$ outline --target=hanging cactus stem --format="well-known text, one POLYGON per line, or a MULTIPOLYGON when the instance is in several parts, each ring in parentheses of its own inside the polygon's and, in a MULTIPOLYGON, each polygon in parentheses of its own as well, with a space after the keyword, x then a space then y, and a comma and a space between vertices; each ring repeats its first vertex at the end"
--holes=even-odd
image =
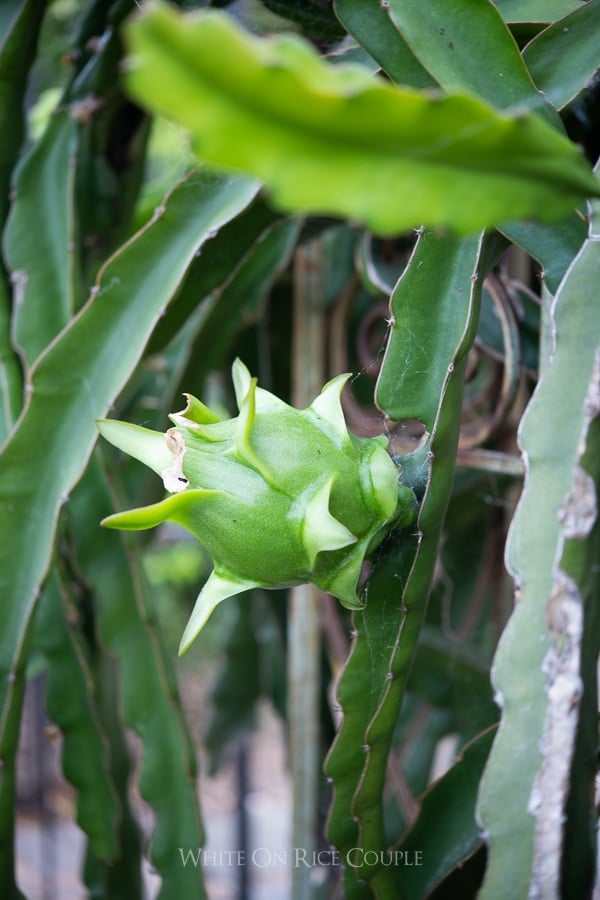
POLYGON ((101 523, 107 527, 131 530, 150 529, 168 520, 184 526, 204 545, 212 557, 215 568, 200 593, 180 644, 180 655, 192 644, 216 606, 224 599, 255 587, 276 588, 311 582, 334 595, 350 610, 363 607, 356 590, 364 559, 393 525, 408 525, 416 512, 413 492, 399 482, 399 470, 387 452, 386 437, 359 438, 348 432, 341 405, 341 393, 350 375, 335 377, 308 408, 298 411, 259 386, 240 360, 235 360, 232 371, 239 416, 223 421, 197 399, 188 395, 185 410, 170 416, 173 426, 164 435, 131 424, 101 419, 97 426, 105 439, 159 473, 170 496, 158 503, 109 516, 101 523))

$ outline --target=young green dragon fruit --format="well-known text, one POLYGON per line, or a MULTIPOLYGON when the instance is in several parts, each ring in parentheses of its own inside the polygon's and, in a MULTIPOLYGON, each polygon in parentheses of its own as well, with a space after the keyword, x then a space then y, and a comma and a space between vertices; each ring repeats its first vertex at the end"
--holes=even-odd
POLYGON ((342 375, 329 382, 308 409, 296 410, 259 386, 240 360, 233 364, 233 381, 240 415, 224 422, 200 401, 188 394, 186 409, 170 416, 173 426, 164 435, 141 427, 111 420, 102 420, 97 424, 104 438, 159 473, 170 496, 159 503, 109 516, 101 523, 108 527, 130 530, 148 529, 168 520, 182 525, 198 538, 213 558, 214 569, 200 593, 180 644, 180 655, 188 649, 220 601, 254 587, 275 588, 310 582, 335 595, 348 609, 362 608, 356 588, 364 558, 381 540, 392 523, 407 524, 413 518, 415 498, 410 489, 398 483, 398 469, 386 451, 386 437, 358 438, 348 432, 339 398, 349 375, 342 375))

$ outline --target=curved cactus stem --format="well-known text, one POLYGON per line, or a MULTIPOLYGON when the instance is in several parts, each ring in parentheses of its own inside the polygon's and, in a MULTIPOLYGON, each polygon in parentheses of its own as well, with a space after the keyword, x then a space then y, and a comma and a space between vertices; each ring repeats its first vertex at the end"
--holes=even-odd
POLYGON ((364 0, 334 0, 334 8, 337 16, 347 30, 381 67, 394 82, 419 89, 436 87, 437 83, 428 71, 419 61, 413 51, 389 18, 389 7, 378 3, 365 4, 364 0))
POLYGON ((15 305, 12 327, 14 339, 28 371, 53 337, 67 324, 76 306, 77 278, 75 271, 74 235, 75 223, 74 201, 75 179, 75 158, 78 151, 78 126, 73 117, 64 109, 51 117, 44 134, 22 160, 16 171, 15 191, 18 201, 13 204, 4 235, 4 251, 14 284, 19 286, 19 303, 15 305), (34 217, 48 225, 36 235, 30 225, 34 217))
POLYGON ((401 846, 406 858, 413 854, 420 854, 423 861, 432 860, 433 864, 407 867, 403 873, 402 884, 408 897, 429 897, 455 867, 459 868, 482 846, 482 837, 477 826, 474 813, 479 779, 487 758, 496 730, 496 726, 490 726, 463 746, 458 760, 443 776, 428 787, 422 798, 419 816, 402 842, 401 846))
POLYGON ((122 501, 103 453, 99 449, 69 504, 73 514, 73 540, 79 571, 93 595, 98 641, 116 673, 116 696, 113 712, 140 737, 142 747, 141 764, 137 781, 140 794, 155 812, 155 822, 148 850, 149 860, 161 878, 160 898, 183 897, 203 900, 202 871, 181 865, 178 846, 202 846, 204 838, 196 795, 196 757, 192 739, 184 719, 173 661, 163 642, 162 631, 150 590, 129 536, 103 531, 97 527, 97 510, 105 510, 122 501))
POLYGON ((98 859, 109 862, 119 856, 118 840, 119 802, 110 775, 109 754, 106 737, 96 706, 97 697, 92 695, 89 686, 92 678, 88 660, 78 642, 78 630, 69 617, 77 619, 76 607, 70 608, 66 605, 72 601, 56 570, 47 581, 41 600, 36 620, 34 643, 46 658, 46 706, 48 714, 63 732, 62 766, 65 777, 77 792, 77 823, 88 836, 88 849, 98 859))
POLYGON ((7 839, 0 841, 0 881, 10 890, 14 880, 11 843, 14 802, 13 774, 25 672, 32 623, 41 584, 49 568, 59 509, 83 472, 97 436, 93 420, 104 415, 133 372, 164 307, 176 293, 199 248, 208 240, 211 232, 230 221, 253 200, 259 186, 246 180, 217 177, 197 170, 174 187, 158 214, 104 264, 87 303, 41 354, 30 373, 25 408, 3 449, 0 476, 0 595, 3 599, 2 639, 0 649, 0 822, 7 839))
POLYGON ((600 412, 600 337, 596 290, 600 260, 600 233, 597 203, 589 235, 561 282, 549 312, 551 352, 520 427, 519 440, 526 468, 525 486, 510 531, 505 559, 514 579, 516 605, 498 647, 492 673, 503 718, 481 784, 478 811, 490 850, 481 899, 559 896, 580 897, 591 895, 595 862, 595 811, 592 807, 597 741, 596 665, 599 645, 597 602, 600 590, 597 567, 591 562, 598 553, 597 495, 600 482, 598 431, 600 412), (572 836, 566 821, 578 811, 582 820, 572 836), (511 882, 506 879, 506 858, 511 860, 511 882))
MULTIPOLYGON (((130 95, 191 129, 198 152, 204 161, 232 171, 248 171, 265 182, 276 205, 286 211, 341 215, 361 222, 379 234, 395 235, 421 222, 465 234, 507 219, 534 215, 548 221, 570 211, 575 203, 597 192, 588 167, 577 150, 542 118, 558 123, 558 115, 541 101, 520 58, 517 47, 493 5, 469 2, 469 36, 477 42, 479 54, 473 54, 470 42, 465 57, 476 84, 469 93, 454 93, 464 85, 453 83, 447 96, 432 96, 372 78, 368 67, 324 63, 307 42, 288 36, 261 41, 241 30, 231 18, 214 9, 199 17, 185 19, 165 5, 156 5, 132 22, 126 33, 133 58, 125 80, 130 95), (493 39, 485 41, 485 53, 492 54, 496 110, 478 99, 477 82, 483 82, 488 59, 481 47, 489 30, 493 39), (518 102, 518 116, 499 115, 498 105, 512 111, 518 102), (218 74, 225 64, 230 77, 224 81, 218 74), (369 129, 365 131, 365 111, 378 111, 369 116, 369 129), (499 34, 505 39, 497 53, 495 45, 499 34), (527 112, 532 101, 536 114, 527 112)), ((455 4, 435 4, 442 24, 451 17, 464 47, 464 25, 455 4)), ((424 19, 422 4, 406 4, 420 20, 424 19)))
POLYGON ((338 696, 345 717, 325 767, 335 788, 328 824, 328 836, 346 858, 353 847, 360 846, 374 863, 345 867, 345 889, 347 898, 377 897, 395 899, 401 894, 398 878, 385 863, 386 838, 383 820, 383 795, 387 758, 427 603, 443 521, 452 486, 467 352, 474 337, 478 316, 483 238, 457 239, 422 233, 406 269, 392 296, 392 330, 377 388, 377 403, 392 419, 419 418, 427 429, 426 445, 406 460, 408 468, 421 474, 421 501, 415 528, 405 529, 400 540, 391 539, 383 545, 364 593, 366 608, 354 616, 355 636, 350 657, 339 683, 338 696))

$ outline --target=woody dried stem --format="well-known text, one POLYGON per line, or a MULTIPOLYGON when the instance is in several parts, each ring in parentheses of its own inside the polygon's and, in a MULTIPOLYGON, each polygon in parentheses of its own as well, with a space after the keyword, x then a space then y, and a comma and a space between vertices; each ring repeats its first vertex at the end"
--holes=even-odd
MULTIPOLYGON (((313 584, 303 584, 290 589, 288 612, 288 698, 293 796, 292 846, 312 852, 317 832, 317 807, 319 756, 319 732, 318 703, 320 676, 320 627, 319 592, 313 584)), ((292 363, 293 402, 296 407, 305 407, 318 392, 325 378, 324 352, 323 247, 317 240, 296 250, 294 277, 294 337, 292 363)), ((311 895, 310 868, 295 867, 292 874, 292 900, 309 900, 311 895)))

